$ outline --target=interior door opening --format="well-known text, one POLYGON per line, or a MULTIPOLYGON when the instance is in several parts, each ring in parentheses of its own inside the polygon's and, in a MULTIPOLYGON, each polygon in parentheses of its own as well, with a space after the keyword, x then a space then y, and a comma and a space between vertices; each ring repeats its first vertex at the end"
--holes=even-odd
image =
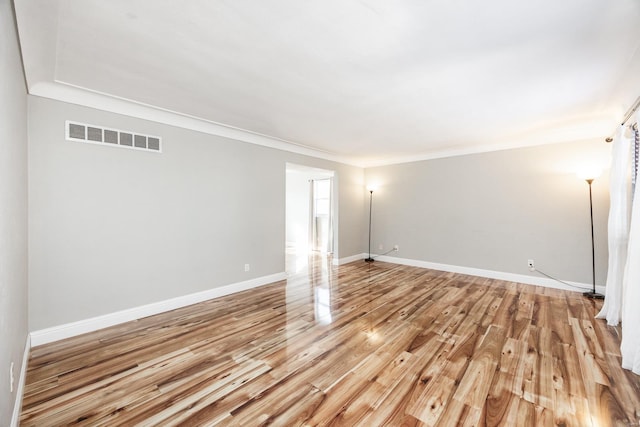
POLYGON ((335 198, 334 171, 287 163, 286 172, 286 252, 289 266, 291 259, 295 256, 296 271, 307 265, 309 255, 320 255, 325 257, 333 254, 335 242, 335 198))

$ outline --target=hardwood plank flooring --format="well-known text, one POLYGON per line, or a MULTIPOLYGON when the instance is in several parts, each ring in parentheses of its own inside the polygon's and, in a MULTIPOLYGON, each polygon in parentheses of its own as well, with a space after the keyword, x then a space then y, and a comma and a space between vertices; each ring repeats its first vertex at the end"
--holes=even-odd
POLYGON ((640 377, 620 368, 620 330, 593 318, 602 303, 584 298, 582 294, 380 262, 354 262, 337 268, 321 257, 309 257, 309 267, 284 281, 31 349, 21 419, 23 426, 87 425, 92 426, 214 425, 245 426, 479 426, 550 425, 592 427, 640 425, 640 377))

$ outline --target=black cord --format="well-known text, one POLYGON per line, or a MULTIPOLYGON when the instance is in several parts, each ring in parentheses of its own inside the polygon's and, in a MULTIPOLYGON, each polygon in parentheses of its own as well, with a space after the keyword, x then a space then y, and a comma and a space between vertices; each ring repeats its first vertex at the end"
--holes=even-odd
POLYGON ((374 259, 380 256, 383 256, 391 252, 396 251, 396 249, 394 248, 382 254, 379 254, 375 256, 373 256, 370 258, 374 259))
POLYGON ((551 279, 561 283, 568 286, 575 288, 589 291, 592 288, 589 288, 573 285, 549 275, 537 269, 534 269, 534 271, 539 273, 551 279))
MULTIPOLYGON (((574 285, 561 280, 547 274, 537 269, 534 269, 533 271, 565 285, 574 288, 584 290, 591 290, 591 288, 588 288, 574 285)), ((371 257, 373 259, 380 257, 378 256, 383 256, 391 252, 395 251, 395 248, 394 248, 384 253, 376 255, 371 257)))

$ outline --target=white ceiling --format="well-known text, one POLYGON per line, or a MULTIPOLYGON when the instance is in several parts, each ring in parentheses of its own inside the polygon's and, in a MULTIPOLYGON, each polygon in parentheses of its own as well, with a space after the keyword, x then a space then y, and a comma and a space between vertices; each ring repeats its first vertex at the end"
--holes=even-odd
POLYGON ((234 137, 243 140, 360 165, 369 165, 607 136, 640 93, 640 2, 636 0, 544 0, 534 1, 488 0, 480 2, 469 0, 270 0, 14 0, 30 93, 234 137))

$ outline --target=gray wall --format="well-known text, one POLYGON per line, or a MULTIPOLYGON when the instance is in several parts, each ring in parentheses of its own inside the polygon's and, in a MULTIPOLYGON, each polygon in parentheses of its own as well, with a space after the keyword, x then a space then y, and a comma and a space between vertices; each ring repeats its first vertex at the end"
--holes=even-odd
POLYGON ((9 393, 9 367, 11 362, 15 363, 15 378, 17 386, 27 333, 27 122, 26 91, 11 2, 7 0, 0 0, 0 213, 0 425, 5 426, 9 425, 17 392, 9 393))
MULTIPOLYGON (((402 258, 503 272, 532 275, 525 266, 528 259, 534 259, 537 268, 562 279, 591 284, 591 248, 589 218, 588 185, 574 175, 576 167, 592 162, 608 164, 609 146, 600 140, 550 145, 439 159, 366 169, 365 182, 377 182, 380 187, 374 194, 372 251, 376 251, 381 242, 387 249, 398 243, 401 251, 389 254, 402 258)), ((596 248, 596 282, 600 285, 605 283, 607 260, 608 171, 593 183, 596 248)))
POLYGON ((29 97, 29 246, 30 330, 37 330, 284 271, 285 225, 285 179, 286 161, 336 171, 339 191, 339 257, 362 253, 363 229, 362 169, 120 115, 36 97, 29 97), (163 137, 163 153, 159 154, 66 141, 63 136, 65 119, 163 137), (244 272, 244 263, 251 264, 251 271, 244 272))

